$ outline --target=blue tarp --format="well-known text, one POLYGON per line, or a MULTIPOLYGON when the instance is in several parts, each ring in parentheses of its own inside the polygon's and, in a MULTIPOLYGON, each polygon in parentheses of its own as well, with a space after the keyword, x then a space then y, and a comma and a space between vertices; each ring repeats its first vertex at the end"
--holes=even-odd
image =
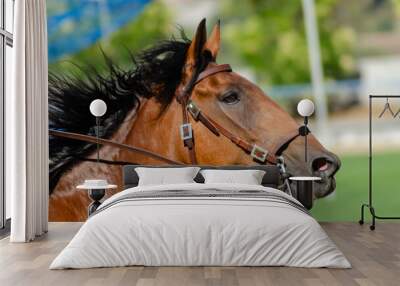
POLYGON ((48 38, 49 60, 53 61, 66 55, 73 54, 92 45, 102 38, 106 37, 111 33, 133 20, 143 9, 146 4, 151 0, 47 0, 48 5, 48 38))

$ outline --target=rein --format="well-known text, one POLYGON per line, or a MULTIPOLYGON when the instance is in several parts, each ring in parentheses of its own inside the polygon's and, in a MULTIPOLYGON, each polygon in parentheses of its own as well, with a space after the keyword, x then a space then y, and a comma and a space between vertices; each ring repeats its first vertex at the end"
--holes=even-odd
POLYGON ((185 147, 188 149, 189 156, 192 164, 197 165, 196 155, 194 145, 195 145, 193 129, 189 119, 188 113, 192 116, 195 121, 199 121, 213 133, 218 136, 221 134, 227 138, 239 147, 246 151, 254 159, 262 163, 268 163, 276 165, 279 161, 278 156, 293 140, 299 136, 309 132, 309 130, 302 127, 293 131, 283 138, 274 146, 269 150, 265 149, 257 144, 253 144, 242 138, 234 134, 219 124, 203 112, 190 98, 195 85, 206 78, 221 72, 232 72, 232 67, 228 64, 215 65, 217 66, 208 67, 203 71, 192 78, 187 85, 183 87, 177 97, 177 101, 182 105, 182 114, 183 122, 180 128, 180 135, 185 147))
MULTIPOLYGON (((165 162, 169 164, 180 165, 184 165, 184 163, 170 159, 158 154, 145 149, 124 144, 120 143, 110 140, 101 138, 97 138, 93 136, 85 135, 81 134, 50 129, 49 131, 49 135, 66 138, 76 140, 78 140, 90 143, 98 143, 102 145, 106 145, 115 147, 150 157, 154 159, 159 160, 165 162)), ((124 161, 120 163, 125 163, 124 161)))

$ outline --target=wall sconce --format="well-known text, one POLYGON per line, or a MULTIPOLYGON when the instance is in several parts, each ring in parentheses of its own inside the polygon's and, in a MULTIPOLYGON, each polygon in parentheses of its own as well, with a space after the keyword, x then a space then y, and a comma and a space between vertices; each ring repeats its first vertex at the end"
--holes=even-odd
POLYGON ((305 137, 305 161, 306 163, 308 158, 307 136, 310 132, 307 126, 308 124, 308 119, 314 112, 314 103, 310 100, 308 99, 304 99, 299 102, 297 106, 297 110, 299 114, 300 115, 304 117, 304 125, 300 127, 299 131, 301 135, 305 137))
POLYGON ((99 99, 96 99, 92 101, 89 108, 92 115, 96 117, 96 130, 95 130, 97 142, 97 162, 99 162, 99 142, 98 142, 100 134, 100 117, 104 115, 105 114, 107 110, 107 106, 105 102, 103 100, 99 99))

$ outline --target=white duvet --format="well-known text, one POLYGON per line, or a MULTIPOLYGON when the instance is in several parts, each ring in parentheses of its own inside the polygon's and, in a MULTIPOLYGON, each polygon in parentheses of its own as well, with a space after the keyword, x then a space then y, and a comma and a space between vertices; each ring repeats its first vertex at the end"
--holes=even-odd
POLYGON ((261 190, 297 202, 289 196, 275 189, 251 185, 213 184, 178 184, 180 185, 145 186, 128 189, 115 195, 104 202, 100 208, 105 208, 90 218, 81 228, 72 240, 51 264, 50 269, 108 267, 135 265, 158 266, 277 266, 351 268, 350 264, 316 221, 311 216, 292 206, 277 201, 254 198, 237 198, 233 197, 219 198, 208 197, 162 198, 143 199, 113 203, 122 197, 134 192, 181 190, 193 190, 204 191, 211 189, 220 191, 229 190, 261 190))

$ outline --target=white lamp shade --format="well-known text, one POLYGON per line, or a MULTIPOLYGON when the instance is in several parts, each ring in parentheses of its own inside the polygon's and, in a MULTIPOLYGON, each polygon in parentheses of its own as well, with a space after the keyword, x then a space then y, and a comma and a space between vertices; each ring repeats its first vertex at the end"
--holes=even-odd
POLYGON ((106 113, 107 109, 107 105, 106 104, 103 100, 99 99, 95 99, 97 100, 93 100, 90 105, 90 110, 91 114, 97 117, 101 117, 102 116, 106 113))
POLYGON ((303 99, 298 103, 297 108, 298 113, 302 116, 305 117, 311 116, 314 112, 314 104, 311 100, 307 99, 303 99))

